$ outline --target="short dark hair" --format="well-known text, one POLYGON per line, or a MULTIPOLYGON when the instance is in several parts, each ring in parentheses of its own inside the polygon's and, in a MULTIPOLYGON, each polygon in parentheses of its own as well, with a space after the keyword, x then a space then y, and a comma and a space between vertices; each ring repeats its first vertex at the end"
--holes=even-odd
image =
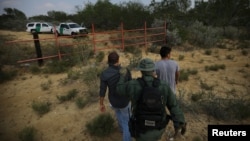
POLYGON ((160 54, 163 59, 165 57, 171 52, 172 48, 168 46, 162 46, 160 50, 160 54))
POLYGON ((114 51, 112 52, 108 55, 108 64, 114 64, 118 62, 119 58, 119 56, 117 52, 114 51))

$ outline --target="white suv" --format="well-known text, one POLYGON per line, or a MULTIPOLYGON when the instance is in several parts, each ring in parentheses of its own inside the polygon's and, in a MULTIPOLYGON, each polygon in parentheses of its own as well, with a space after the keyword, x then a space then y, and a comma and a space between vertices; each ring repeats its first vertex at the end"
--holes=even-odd
POLYGON ((27 23, 26 28, 27 28, 26 31, 32 33, 36 33, 34 32, 39 33, 53 33, 53 28, 54 28, 52 24, 47 22, 30 22, 32 23, 27 23))

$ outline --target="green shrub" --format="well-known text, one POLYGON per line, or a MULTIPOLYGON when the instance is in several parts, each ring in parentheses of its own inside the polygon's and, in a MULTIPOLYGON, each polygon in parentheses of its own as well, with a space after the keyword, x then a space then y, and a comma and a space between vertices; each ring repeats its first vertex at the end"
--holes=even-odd
POLYGON ((48 90, 50 87, 52 83, 52 81, 50 80, 47 81, 49 82, 43 83, 40 85, 43 91, 44 90, 48 90))
POLYGON ((215 97, 210 100, 205 100, 201 101, 200 105, 203 109, 208 115, 220 120, 227 120, 238 119, 236 120, 248 119, 250 116, 250 110, 249 108, 250 104, 249 99, 243 97, 239 99, 237 98, 228 99, 218 98, 215 97))
POLYGON ((200 92, 192 94, 191 95, 191 100, 194 102, 196 102, 202 99, 204 94, 204 92, 200 92))
POLYGON ((67 73, 67 75, 68 79, 72 80, 76 80, 80 78, 80 74, 81 75, 79 71, 77 71, 69 70, 67 73))
POLYGON ((185 55, 184 57, 184 55, 179 55, 179 58, 178 56, 179 61, 184 60, 185 55))
POLYGON ((219 69, 223 69, 224 70, 225 69, 225 65, 223 64, 220 65, 216 64, 215 65, 207 66, 205 66, 205 71, 218 71, 219 69))
POLYGON ((0 83, 2 83, 6 81, 12 80, 13 78, 17 76, 17 71, 16 70, 2 71, 1 67, 0 70, 0 83))
POLYGON ((134 56, 131 58, 130 59, 129 63, 128 68, 132 69, 137 67, 142 57, 143 56, 134 56))
POLYGON ((78 92, 76 89, 71 89, 73 90, 68 91, 67 95, 59 96, 57 96, 57 99, 61 102, 69 101, 70 100, 76 97, 76 96, 78 92))
POLYGON ((127 46, 124 48, 124 52, 127 52, 133 54, 137 56, 141 56, 142 53, 140 48, 139 47, 131 46, 127 46))
POLYGON ((32 104, 32 108, 39 116, 40 114, 40 116, 45 114, 49 112, 50 110, 50 105, 52 105, 48 102, 33 102, 32 104))
POLYGON ((202 81, 200 81, 200 83, 201 89, 208 90, 213 90, 214 86, 210 86, 202 81))
POLYGON ((192 141, 202 141, 204 140, 200 137, 198 136, 194 136, 196 137, 193 137, 192 141))
POLYGON ((71 66, 72 68, 72 65, 70 61, 71 60, 65 60, 59 61, 55 60, 57 61, 53 61, 45 65, 47 66, 45 70, 44 71, 45 73, 49 73, 56 74, 66 72, 71 66))
POLYGON ((31 73, 34 74, 39 74, 41 72, 40 68, 36 65, 32 65, 30 68, 31 73))
POLYGON ((189 32, 188 41, 193 44, 199 46, 203 48, 207 48, 212 47, 216 44, 222 34, 222 30, 221 28, 217 28, 210 26, 206 26, 202 23, 198 21, 196 21, 188 27, 189 32))
POLYGON ((96 88, 99 88, 99 83, 100 79, 99 77, 103 69, 102 68, 92 67, 91 67, 89 68, 85 70, 84 69, 83 76, 83 82, 88 86, 87 91, 87 101, 90 102, 98 100, 99 89, 96 88))
POLYGON ((227 55, 226 58, 230 60, 233 60, 235 56, 233 55, 227 55))
POLYGON ((242 55, 247 56, 248 55, 248 51, 247 50, 243 50, 241 51, 242 55))
POLYGON ((190 69, 192 70, 188 69, 187 68, 187 72, 191 75, 195 75, 199 72, 198 71, 197 69, 190 69))
POLYGON ((250 107, 249 109, 250 105, 250 101, 248 100, 238 99, 240 100, 235 100, 233 104, 232 105, 232 110, 234 111, 233 114, 234 114, 236 119, 241 119, 239 120, 243 119, 246 119, 250 117, 250 107))
POLYGON ((104 60, 105 55, 106 54, 102 51, 98 53, 96 57, 96 61, 98 62, 102 62, 103 58, 104 60))
POLYGON ((188 72, 184 70, 180 70, 180 74, 179 79, 180 82, 184 81, 188 81, 189 79, 189 73, 188 72))
POLYGON ((110 114, 109 113, 106 113, 99 115, 86 124, 87 131, 92 135, 100 137, 102 137, 110 135, 114 130, 114 120, 110 114))
POLYGON ((80 97, 76 99, 76 104, 78 108, 82 109, 87 103, 87 101, 81 97, 80 97))
POLYGON ((208 49, 206 50, 205 51, 205 55, 211 55, 212 53, 213 52, 209 49, 208 49))
POLYGON ((26 127, 22 129, 18 134, 19 139, 22 141, 34 141, 35 132, 36 132, 35 128, 33 127, 26 127))

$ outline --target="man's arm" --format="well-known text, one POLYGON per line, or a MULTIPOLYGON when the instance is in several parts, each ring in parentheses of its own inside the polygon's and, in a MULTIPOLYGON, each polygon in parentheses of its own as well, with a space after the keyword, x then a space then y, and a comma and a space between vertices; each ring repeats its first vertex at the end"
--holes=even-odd
POLYGON ((104 106, 103 100, 104 102, 104 97, 100 96, 100 111, 102 112, 106 111, 105 104, 104 106))
POLYGON ((170 87, 169 89, 168 85, 167 87, 164 87, 165 89, 166 94, 167 92, 166 105, 171 115, 172 121, 173 119, 174 127, 176 130, 182 128, 185 123, 186 123, 183 111, 182 110, 179 106, 175 95, 172 91, 170 87))
POLYGON ((100 98, 99 103, 100 101, 100 111, 103 112, 106 110, 105 107, 104 102, 105 94, 107 89, 107 85, 105 81, 102 80, 102 78, 100 78, 100 89, 99 94, 100 98))

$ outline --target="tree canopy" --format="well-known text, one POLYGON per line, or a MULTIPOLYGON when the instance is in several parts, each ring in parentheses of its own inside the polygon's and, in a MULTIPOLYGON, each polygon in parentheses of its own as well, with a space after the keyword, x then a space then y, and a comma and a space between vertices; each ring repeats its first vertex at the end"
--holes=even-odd
MULTIPOLYGON (((39 15, 27 18, 25 14, 21 11, 17 9, 13 8, 4 8, 5 13, 0 16, 1 25, 1 29, 11 28, 9 23, 14 21, 18 23, 22 22, 26 23, 29 21, 46 21, 58 24, 59 22, 72 21, 79 23, 79 24, 84 23, 87 27, 91 27, 92 24, 94 24, 96 28, 106 30, 111 29, 115 29, 120 26, 121 22, 123 22, 125 27, 129 29, 135 28, 142 27, 145 21, 147 22, 147 26, 152 26, 153 22, 159 20, 167 21, 173 23, 175 23, 175 27, 179 27, 184 28, 189 25, 197 21, 198 21, 208 26, 224 27, 228 26, 243 27, 249 30, 250 23, 250 9, 249 0, 210 0, 207 2, 202 1, 193 8, 190 8, 191 4, 191 0, 163 0, 160 2, 156 2, 155 0, 151 0, 151 2, 148 6, 136 1, 123 2, 119 4, 114 4, 109 1, 111 0, 97 0, 96 4, 89 1, 83 6, 75 6, 76 11, 75 14, 68 14, 63 11, 48 11, 46 15, 39 15)), ((25 24, 23 24, 24 29, 26 24, 25 24)))

